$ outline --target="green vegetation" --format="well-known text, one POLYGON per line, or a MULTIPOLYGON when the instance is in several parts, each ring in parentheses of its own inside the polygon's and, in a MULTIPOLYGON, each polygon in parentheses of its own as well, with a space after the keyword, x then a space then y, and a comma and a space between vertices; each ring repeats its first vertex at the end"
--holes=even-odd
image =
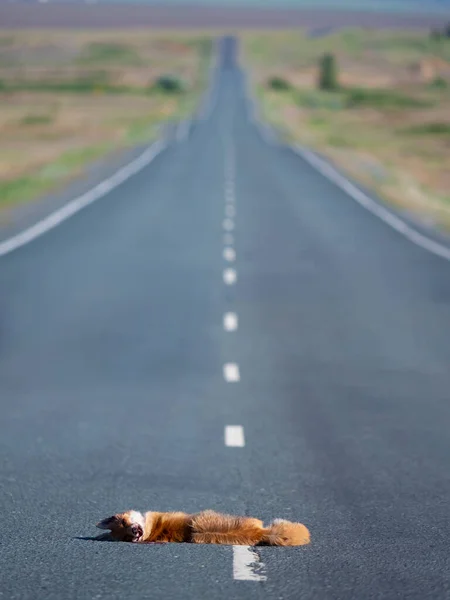
POLYGON ((297 104, 306 108, 315 109, 340 110, 345 108, 346 104, 345 99, 345 94, 341 91, 336 92, 311 89, 300 88, 295 90, 293 97, 297 104))
POLYGON ((432 89, 441 90, 445 90, 449 88, 450 84, 447 80, 440 76, 436 76, 433 80, 430 85, 431 90, 432 89))
POLYGON ((213 39, 205 34, 181 32, 78 30, 18 31, 0 37, 0 209, 43 194, 80 172, 88 162, 115 150, 152 141, 157 135, 161 125, 170 120, 184 118, 193 111, 206 84, 213 39))
POLYGON ((328 91, 336 91, 339 87, 337 73, 337 65, 335 56, 331 53, 326 53, 321 57, 320 61, 320 65, 319 78, 318 85, 321 90, 328 91))
POLYGON ((244 54, 265 119, 278 129, 280 136, 290 143, 300 143, 324 154, 350 175, 399 207, 425 215, 450 228, 450 199, 448 192, 450 121, 450 37, 444 28, 438 34, 421 31, 354 29, 336 31, 320 37, 309 37, 306 32, 290 31, 267 33, 250 33, 243 35, 244 54), (267 84, 273 74, 287 83, 280 88, 267 84))
POLYGON ((64 181, 69 175, 74 175, 89 162, 103 155, 111 147, 103 145, 98 145, 79 149, 71 150, 64 153, 57 159, 49 165, 41 168, 25 176, 9 181, 0 181, 0 206, 8 206, 24 202, 32 198, 40 195, 52 188, 57 184, 64 181))
POLYGON ((179 78, 175 76, 171 75, 162 75, 151 85, 151 89, 165 93, 170 94, 179 94, 184 92, 186 88, 184 82, 179 78))
POLYGON ((0 80, 0 92, 12 93, 19 92, 68 93, 80 94, 103 93, 143 93, 142 89, 129 86, 119 85, 109 83, 108 78, 108 73, 104 71, 100 71, 84 74, 71 80, 55 79, 23 80, 18 79, 10 81, 0 80))
POLYGON ((410 96, 396 90, 390 89, 358 88, 347 90, 346 97, 346 105, 350 108, 364 107, 367 108, 390 109, 419 108, 429 107, 433 105, 432 101, 410 96))
POLYGON ((90 42, 81 52, 77 60, 78 64, 82 65, 86 65, 102 63, 110 63, 114 65, 141 65, 143 61, 135 49, 124 44, 111 42, 90 42))
POLYGON ((268 81, 267 86, 273 90, 280 91, 285 91, 291 89, 291 85, 289 81, 288 82, 285 78, 278 76, 272 76, 268 81))
POLYGON ((55 118, 49 114, 30 114, 23 117, 19 122, 23 125, 45 125, 51 123, 55 118))
POLYGON ((437 135, 450 136, 450 123, 440 122, 432 122, 418 125, 402 129, 402 133, 405 133, 415 135, 437 135))

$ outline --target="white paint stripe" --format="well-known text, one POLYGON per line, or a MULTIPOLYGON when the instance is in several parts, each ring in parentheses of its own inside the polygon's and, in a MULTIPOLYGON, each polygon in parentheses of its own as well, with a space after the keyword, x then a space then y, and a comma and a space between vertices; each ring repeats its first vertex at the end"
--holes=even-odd
POLYGON ((223 275, 223 279, 226 285, 232 285, 236 283, 237 279, 237 273, 235 269, 229 268, 224 270, 223 275))
POLYGON ((225 314, 224 313, 223 324, 225 331, 229 332, 236 331, 238 328, 238 317, 236 313, 232 312, 229 312, 225 314))
POLYGON ((227 204, 233 204, 235 201, 235 195, 233 190, 230 190, 226 189, 225 192, 225 200, 227 204))
POLYGON ((225 229, 227 231, 233 231, 235 226, 234 223, 235 222, 231 219, 227 218, 223 220, 223 229, 225 229))
POLYGON ((234 262, 236 258, 236 253, 234 249, 229 247, 225 247, 223 252, 223 256, 226 261, 230 262, 234 262))
POLYGON ((233 546, 233 576, 234 580, 247 581, 267 581, 267 576, 263 574, 265 566, 261 561, 257 553, 248 546, 233 546))
POLYGON ((245 443, 244 430, 242 426, 225 426, 225 432, 224 436, 225 440, 225 445, 229 447, 244 447, 245 443))
POLYGON ((411 227, 399 217, 380 204, 375 201, 359 189, 336 170, 309 150, 296 146, 292 146, 293 150, 323 175, 334 183, 343 190, 358 203, 416 245, 440 257, 450 261, 450 248, 420 233, 411 227))
POLYGON ((180 122, 177 128, 176 138, 178 142, 179 143, 180 143, 188 139, 190 133, 191 121, 192 120, 188 119, 180 122))
POLYGON ((236 216, 236 211, 235 207, 231 204, 227 204, 225 207, 225 213, 226 217, 233 218, 236 216))
POLYGON ((239 382, 240 380, 240 375, 239 366, 235 363, 226 363, 223 367, 223 371, 224 379, 228 382, 234 383, 235 382, 239 382))
POLYGON ((224 244, 228 246, 232 246, 234 243, 234 238, 233 234, 229 233, 225 233, 224 236, 224 244))
POLYGON ((76 198, 27 229, 16 235, 0 243, 0 257, 5 255, 29 243, 57 226, 84 208, 105 195, 113 189, 151 163, 156 156, 167 146, 167 141, 161 140, 155 143, 138 157, 128 164, 120 169, 114 174, 87 192, 76 198))

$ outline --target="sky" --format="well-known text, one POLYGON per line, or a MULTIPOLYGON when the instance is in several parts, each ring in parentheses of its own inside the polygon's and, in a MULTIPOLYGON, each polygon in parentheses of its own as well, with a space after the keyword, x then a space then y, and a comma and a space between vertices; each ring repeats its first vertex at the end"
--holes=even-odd
POLYGON ((322 7, 343 8, 391 11, 417 12, 444 11, 448 11, 448 15, 450 20, 450 0, 158 0, 109 0, 120 2, 139 2, 151 4, 174 5, 179 4, 221 6, 229 6, 233 5, 262 7, 265 6, 272 8, 283 7, 300 8, 304 7, 317 8, 322 7))

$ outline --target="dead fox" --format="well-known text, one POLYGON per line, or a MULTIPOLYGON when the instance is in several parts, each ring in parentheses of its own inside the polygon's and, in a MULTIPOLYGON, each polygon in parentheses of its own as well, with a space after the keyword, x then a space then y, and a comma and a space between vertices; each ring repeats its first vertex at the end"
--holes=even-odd
POLYGON ((248 517, 233 516, 208 510, 195 514, 188 514, 181 512, 147 512, 143 514, 133 510, 107 517, 96 525, 101 529, 109 530, 110 534, 102 535, 103 539, 136 543, 148 543, 163 542, 238 545, 245 545, 298 546, 308 544, 310 540, 310 534, 305 525, 276 518, 267 528, 260 519, 248 517))

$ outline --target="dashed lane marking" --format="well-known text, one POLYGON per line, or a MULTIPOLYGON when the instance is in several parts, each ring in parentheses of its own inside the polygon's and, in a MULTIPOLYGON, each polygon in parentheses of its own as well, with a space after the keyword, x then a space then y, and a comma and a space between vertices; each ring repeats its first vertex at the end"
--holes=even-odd
POLYGON ((237 279, 237 273, 235 269, 229 268, 224 270, 223 275, 223 279, 226 285, 232 285, 236 283, 237 279))
POLYGON ((245 441, 244 430, 242 426, 236 425, 230 425, 225 427, 224 437, 225 441, 225 445, 229 447, 245 447, 245 441))
POLYGON ((225 313, 223 320, 223 324, 225 331, 230 332, 236 331, 238 328, 238 317, 236 313, 232 312, 227 312, 229 313, 225 313))
POLYGON ((223 368, 223 373, 225 381, 232 383, 240 382, 240 375, 239 366, 235 363, 226 363, 223 368))

